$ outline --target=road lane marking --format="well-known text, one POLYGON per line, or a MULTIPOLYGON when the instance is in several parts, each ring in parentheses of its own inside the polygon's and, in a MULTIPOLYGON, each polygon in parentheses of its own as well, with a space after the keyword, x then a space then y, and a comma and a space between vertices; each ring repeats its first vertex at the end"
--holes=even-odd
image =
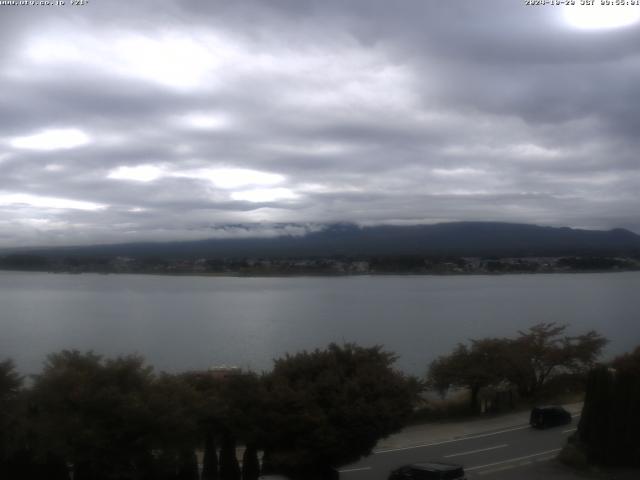
POLYGON ((373 452, 374 454, 387 453, 408 450, 427 447, 440 445, 457 442, 478 439, 514 431, 531 428, 529 425, 525 425, 494 432, 461 438, 459 438, 433 443, 416 445, 407 447, 397 448, 378 450, 373 452))
POLYGON ((499 445, 480 449, 470 451, 462 452, 444 456, 444 458, 449 458, 477 453, 493 450, 501 448, 504 448, 508 446, 508 444, 501 444, 503 445, 499 445))
POLYGON ((340 473, 346 473, 360 471, 364 471, 371 470, 371 467, 358 467, 360 468, 342 469, 337 471, 340 473))
MULTIPOLYGON (((503 466, 485 470, 477 472, 478 475, 484 476, 493 474, 517 468, 525 467, 534 463, 535 462, 528 460, 519 463, 508 465, 503 466)), ((536 463, 546 462, 552 460, 555 456, 549 457, 542 457, 535 460, 536 463)))
POLYGON ((478 474, 483 476, 501 472, 517 468, 520 466, 526 466, 526 464, 514 464, 512 465, 508 465, 494 468, 477 472, 478 474))
POLYGON ((568 430, 563 430, 562 433, 564 434, 575 431, 577 430, 577 426, 576 428, 566 429, 568 430))
POLYGON ((548 461, 552 460, 556 457, 554 454, 553 456, 548 457, 544 457, 538 458, 534 461, 539 463, 548 461))
POLYGON ((490 463, 490 464, 483 465, 465 468, 466 471, 472 471, 503 464, 513 462, 517 462, 539 456, 546 455, 553 453, 560 452, 561 448, 550 450, 529 455, 514 458, 502 461, 490 463))
POLYGON ((506 465, 508 466, 499 467, 492 469, 486 470, 479 472, 478 471, 478 475, 483 475, 481 476, 497 473, 515 468, 517 466, 511 465, 506 465))

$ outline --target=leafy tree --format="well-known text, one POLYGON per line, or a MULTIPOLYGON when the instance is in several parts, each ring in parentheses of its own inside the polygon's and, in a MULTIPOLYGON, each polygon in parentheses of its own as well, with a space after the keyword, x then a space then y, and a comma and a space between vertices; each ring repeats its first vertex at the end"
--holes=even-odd
POLYGON ((179 455, 194 449, 199 444, 198 419, 198 409, 200 405, 200 396, 182 376, 163 373, 157 377, 153 381, 149 386, 147 401, 147 407, 154 418, 151 428, 154 449, 170 450, 179 455))
POLYGON ((460 343, 451 354, 439 357, 430 366, 428 374, 427 383, 444 394, 451 387, 467 388, 470 393, 470 410, 479 412, 479 394, 481 389, 501 382, 504 377, 503 361, 508 344, 506 339, 487 338, 480 340, 472 340, 469 347, 460 343))
POLYGON ((500 338, 488 338, 477 340, 471 340, 470 345, 460 344, 448 355, 441 356, 431 363, 427 377, 428 384, 439 391, 444 392, 451 387, 467 388, 470 393, 470 406, 473 411, 479 411, 479 394, 481 389, 507 382, 515 387, 522 398, 534 398, 550 380, 560 374, 584 375, 598 358, 607 340, 594 331, 590 331, 583 335, 573 336, 564 335, 567 326, 553 323, 541 323, 531 327, 526 331, 521 331, 516 339, 500 338))
POLYGON ((42 374, 35 377, 33 388, 34 415, 33 423, 36 428, 40 451, 53 454, 58 458, 63 458, 74 465, 74 479, 79 480, 89 479, 144 478, 141 465, 148 465, 149 454, 154 445, 154 438, 163 419, 149 406, 153 404, 151 395, 154 378, 151 367, 146 366, 140 357, 133 356, 107 360, 90 352, 65 351, 48 356, 42 374))
POLYGON ((262 424, 269 435, 265 450, 266 468, 311 480, 319 472, 325 472, 331 467, 345 464, 371 452, 378 440, 400 429, 412 411, 419 389, 418 381, 406 377, 392 368, 396 356, 377 347, 364 348, 351 344, 340 345, 332 344, 326 349, 289 355, 275 361, 274 369, 265 379, 268 403, 262 418, 262 424))
POLYGON ((0 363, 0 402, 6 402, 16 397, 22 387, 23 379, 15 370, 15 366, 12 360, 5 360, 0 363))
POLYGON ((162 452, 161 461, 155 468, 159 476, 179 480, 189 480, 197 478, 197 460, 195 456, 195 450, 200 442, 198 424, 198 410, 200 399, 199 395, 181 375, 174 375, 163 373, 152 382, 147 406, 154 419, 150 425, 149 438, 149 448, 156 452, 162 452))
POLYGON ((233 455, 223 456, 223 451, 226 451, 225 443, 237 440, 246 446, 245 454, 249 456, 249 463, 243 463, 243 477, 250 478, 259 471, 257 464, 257 451, 258 445, 268 444, 270 433, 265 429, 261 420, 268 405, 266 399, 265 385, 262 379, 252 372, 241 372, 222 379, 219 383, 221 402, 221 417, 219 422, 222 426, 223 436, 222 447, 220 455, 220 477, 224 480, 223 471, 233 480, 240 479, 235 475, 240 471, 236 468, 237 462, 235 454, 235 443, 233 443, 233 455))
POLYGON ((523 397, 528 398, 535 397, 540 390, 553 375, 562 372, 569 372, 573 374, 585 374, 595 363, 608 341, 595 331, 590 331, 585 334, 573 337, 564 335, 568 325, 559 325, 552 322, 538 324, 530 327, 528 331, 519 331, 519 337, 510 342, 506 360, 506 377, 518 389, 518 393, 523 397))
POLYGON ((640 346, 635 348, 633 352, 621 355, 614 359, 612 363, 612 367, 617 371, 623 373, 628 373, 632 374, 640 372, 640 346))
POLYGON ((20 419, 18 414, 20 407, 19 398, 23 382, 23 378, 16 372, 14 363, 10 360, 0 361, 0 474, 5 473, 1 477, 8 476, 10 458, 15 454, 20 430, 20 419))
POLYGON ((204 446, 202 480, 219 480, 219 462, 217 450, 217 437, 222 428, 223 409, 224 405, 220 391, 220 380, 208 371, 190 371, 179 375, 193 390, 197 396, 197 402, 194 409, 199 437, 204 446))

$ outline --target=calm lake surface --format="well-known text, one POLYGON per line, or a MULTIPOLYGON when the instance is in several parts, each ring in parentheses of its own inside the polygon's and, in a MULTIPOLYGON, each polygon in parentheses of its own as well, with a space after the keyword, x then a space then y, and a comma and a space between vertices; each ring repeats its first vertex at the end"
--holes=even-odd
POLYGON ((422 374, 435 356, 446 353, 459 341, 487 336, 511 336, 537 322, 554 321, 571 324, 571 334, 596 329, 610 339, 607 355, 620 353, 640 344, 640 272, 621 273, 482 276, 391 276, 267 278, 191 277, 128 275, 78 275, 0 272, 0 358, 13 357, 22 373, 38 373, 46 354, 63 349, 93 350, 104 355, 139 353, 160 370, 176 371, 225 364, 261 370, 269 369, 274 358, 290 352, 326 346, 330 342, 355 342, 364 346, 381 344, 400 355, 397 366, 409 373, 422 374))

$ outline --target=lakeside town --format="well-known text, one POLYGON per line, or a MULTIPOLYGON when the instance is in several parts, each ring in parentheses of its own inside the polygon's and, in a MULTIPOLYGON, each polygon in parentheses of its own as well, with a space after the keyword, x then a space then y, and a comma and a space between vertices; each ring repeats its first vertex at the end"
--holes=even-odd
POLYGON ((554 273, 632 271, 640 270, 640 258, 634 257, 577 256, 547 257, 516 257, 500 258, 466 257, 383 256, 369 257, 269 258, 179 258, 144 257, 140 258, 124 256, 108 257, 74 257, 52 258, 34 255, 13 254, 0 257, 0 270, 39 271, 58 273, 120 273, 207 275, 273 276, 321 275, 431 274, 440 275, 530 273, 554 273))

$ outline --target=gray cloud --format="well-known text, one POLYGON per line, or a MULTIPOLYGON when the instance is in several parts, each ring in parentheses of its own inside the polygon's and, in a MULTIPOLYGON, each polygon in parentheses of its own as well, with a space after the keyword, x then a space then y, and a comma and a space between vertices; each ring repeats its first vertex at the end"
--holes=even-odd
MULTIPOLYGON (((405 2, 395 5, 379 0, 347 2, 329 0, 301 2, 292 0, 223 2, 189 1, 97 2, 86 7, 0 7, 0 40, 0 246, 182 239, 245 234, 241 229, 219 229, 224 224, 354 221, 362 224, 431 222, 461 220, 501 220, 595 228, 625 227, 639 232, 638 201, 640 116, 634 102, 640 92, 640 25, 601 30, 582 30, 566 25, 560 8, 532 8, 515 1, 405 2)), ((289 231, 263 226, 263 234, 289 231)))

